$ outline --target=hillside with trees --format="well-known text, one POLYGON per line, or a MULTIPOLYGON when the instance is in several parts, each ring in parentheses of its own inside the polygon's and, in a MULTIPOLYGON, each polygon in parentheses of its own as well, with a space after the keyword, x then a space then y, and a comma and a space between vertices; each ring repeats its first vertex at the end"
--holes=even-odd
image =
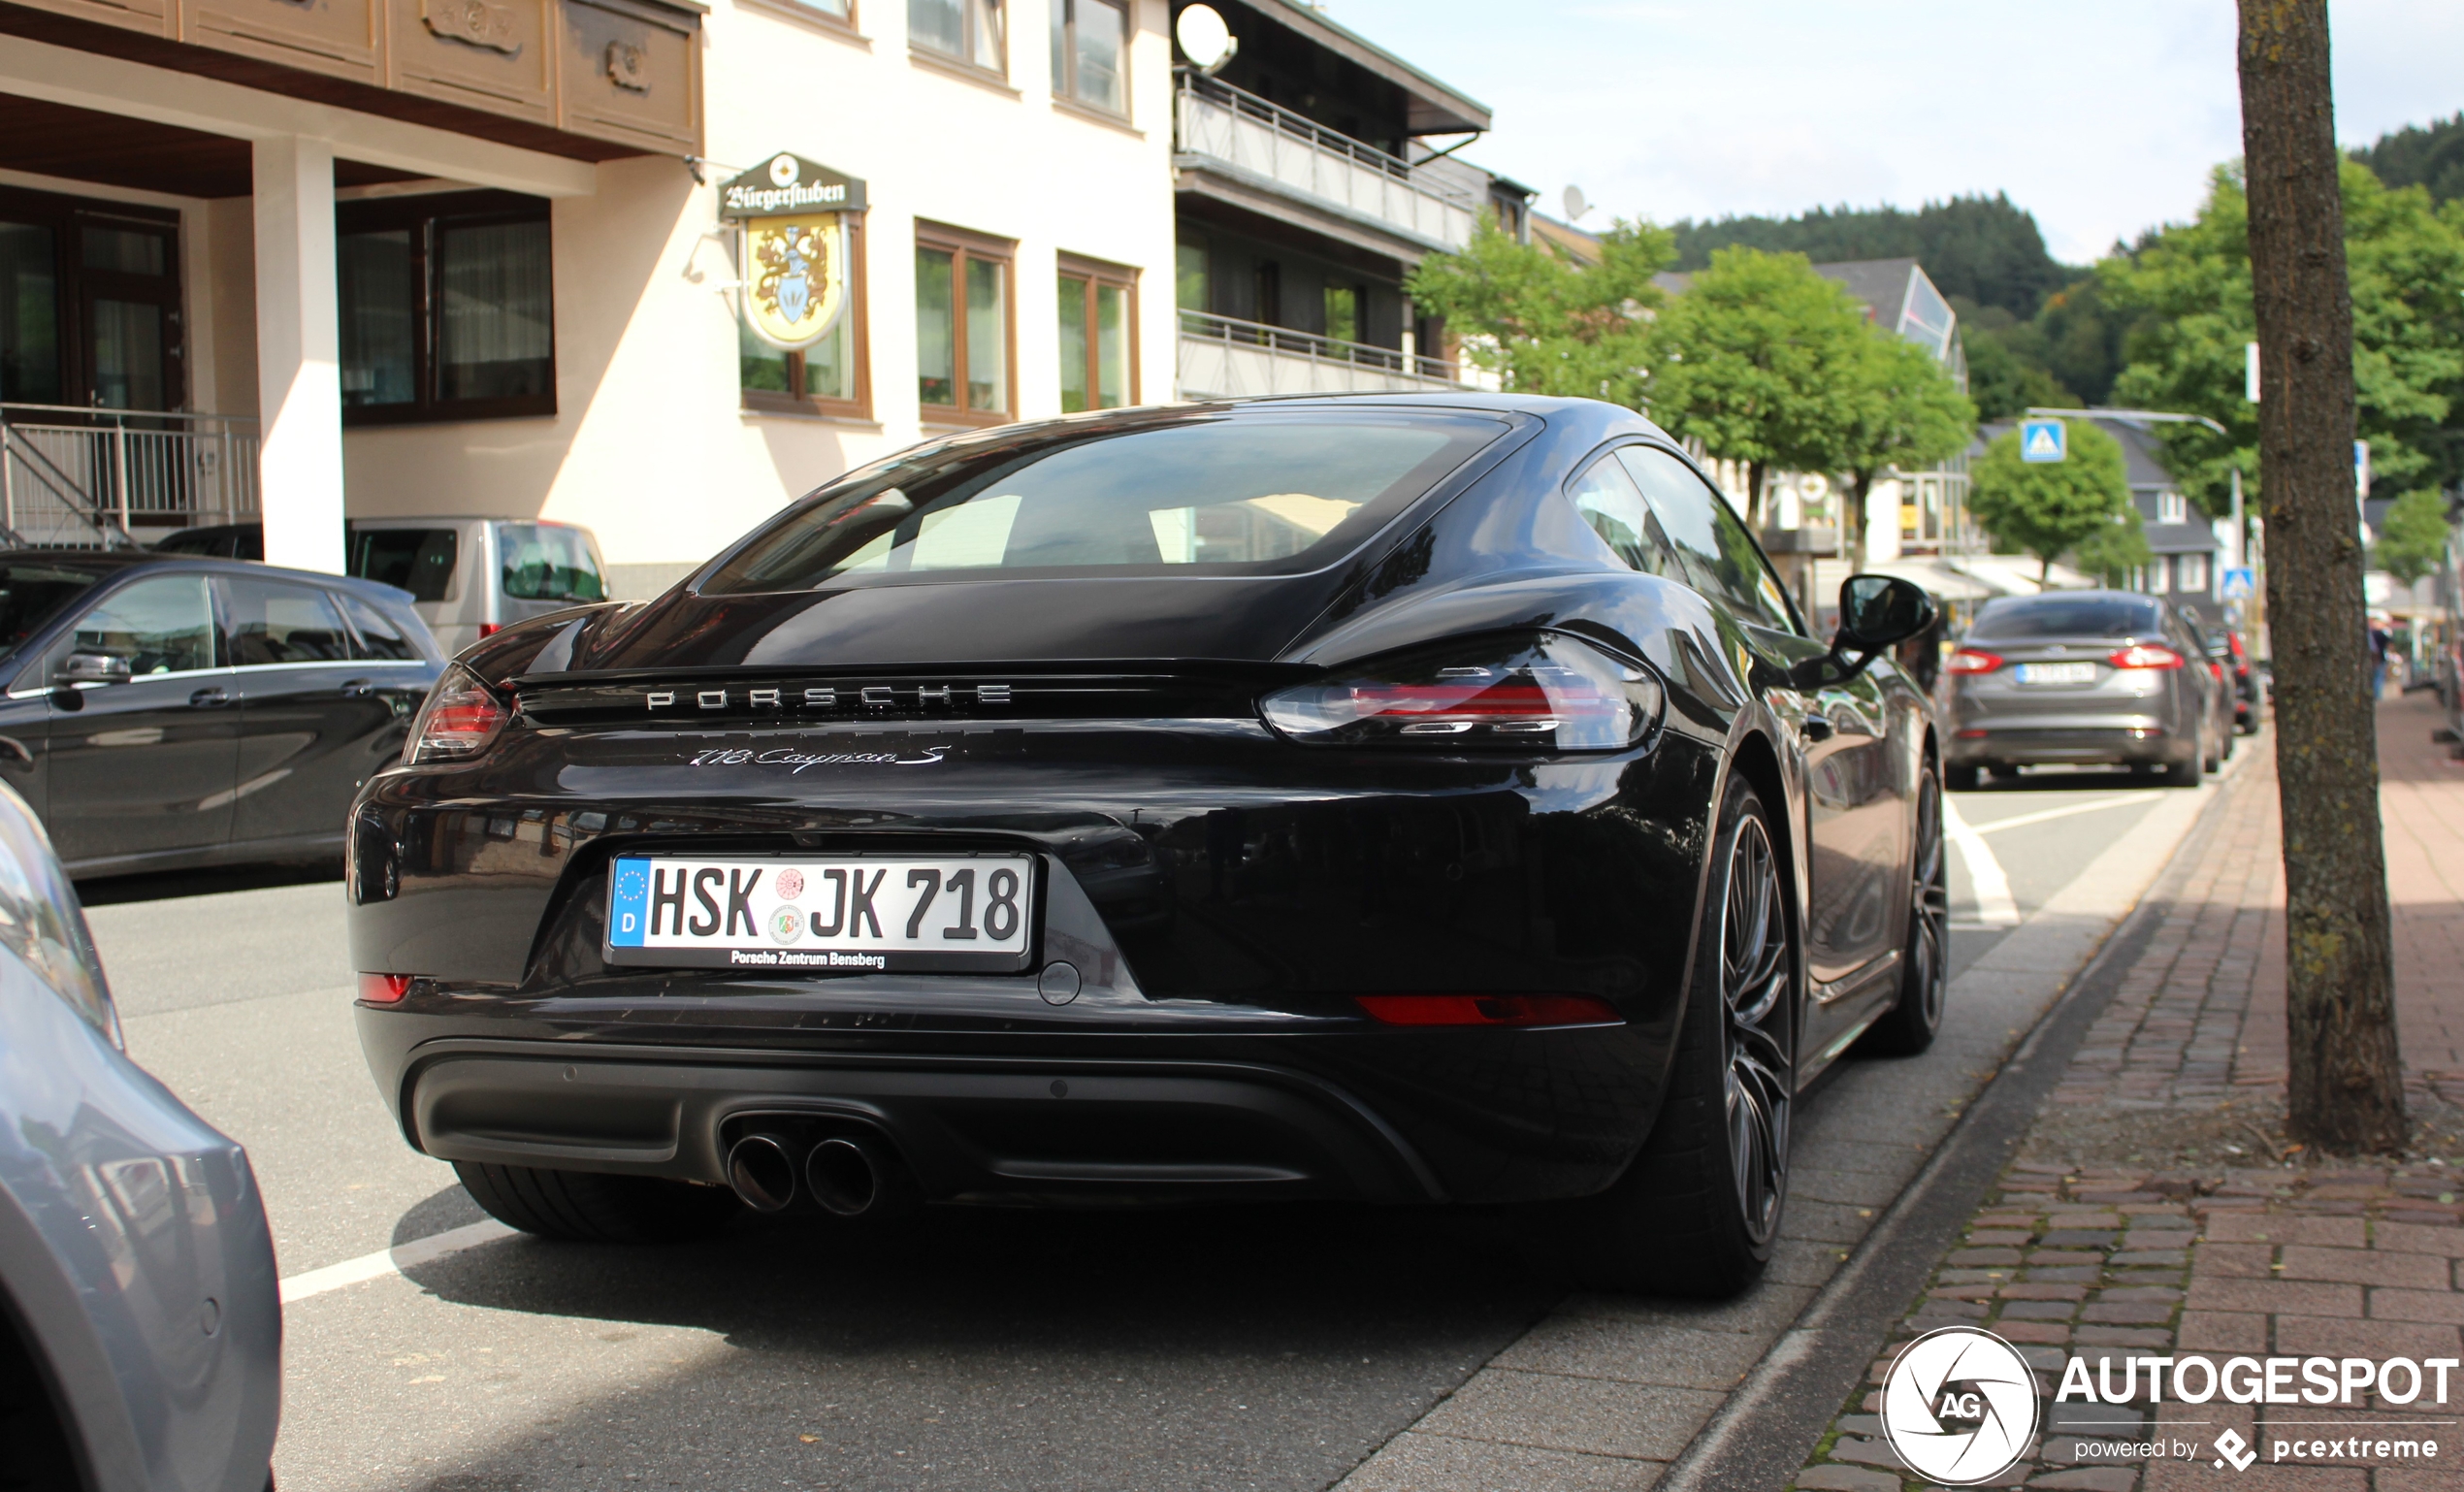
POLYGON ((2464 197, 2464 112, 2425 126, 2411 126, 2382 136, 2373 146, 2351 151, 2352 158, 2369 168, 2383 184, 2391 187, 2425 186, 2435 204, 2441 205, 2464 197))
POLYGON ((1793 218, 1735 217, 1701 223, 1681 221, 1673 225, 1678 271, 1704 269, 1717 249, 1741 245, 1768 252, 1798 252, 1815 263, 1904 257, 1918 258, 1942 293, 1982 306, 1997 307, 2020 318, 2031 316, 2047 296, 2086 273, 2054 260, 2032 214, 1998 194, 1992 197, 1962 197, 1927 205, 1913 212, 1893 207, 1818 209, 1793 218))

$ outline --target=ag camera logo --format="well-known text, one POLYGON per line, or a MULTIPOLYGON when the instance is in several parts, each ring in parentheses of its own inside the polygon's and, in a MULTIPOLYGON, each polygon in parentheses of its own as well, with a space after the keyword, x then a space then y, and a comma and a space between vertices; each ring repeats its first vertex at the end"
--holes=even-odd
POLYGON ((2039 1420, 2038 1389, 2031 1370, 2016 1348, 1994 1333, 1957 1325, 1929 1332, 1909 1344, 1893 1363, 1884 1386, 1883 1429, 1892 1448, 1913 1472, 1947 1485, 1973 1485, 1995 1477, 2018 1460, 2033 1442, 2039 1420))

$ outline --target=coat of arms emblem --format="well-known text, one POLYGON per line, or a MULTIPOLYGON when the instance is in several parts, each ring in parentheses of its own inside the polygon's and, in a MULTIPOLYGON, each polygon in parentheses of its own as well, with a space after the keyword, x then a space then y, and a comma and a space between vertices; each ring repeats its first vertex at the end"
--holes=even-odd
POLYGON ((750 270, 746 317, 760 339, 783 349, 797 350, 813 345, 834 330, 844 306, 846 287, 844 229, 837 212, 798 218, 757 218, 747 224, 750 270))

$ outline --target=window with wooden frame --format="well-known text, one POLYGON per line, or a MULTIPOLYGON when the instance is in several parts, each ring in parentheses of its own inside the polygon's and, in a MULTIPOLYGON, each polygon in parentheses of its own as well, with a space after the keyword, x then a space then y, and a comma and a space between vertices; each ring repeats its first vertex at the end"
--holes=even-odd
POLYGON ((10 188, 0 188, 0 402, 162 411, 186 407, 178 212, 10 188))
POLYGON ((869 372, 869 346, 862 212, 846 212, 849 306, 831 335, 802 351, 783 351, 755 337, 738 309, 740 385, 743 408, 759 411, 805 413, 866 420, 873 418, 869 372))
POLYGON ((1123 406, 1137 403, 1136 270, 1063 254, 1058 259, 1057 284, 1060 405, 1063 413, 1123 406))
POLYGON ((337 281, 343 423, 347 426, 545 415, 556 413, 551 239, 547 202, 508 192, 476 191, 341 203, 337 208, 337 281))
POLYGON ((1052 23, 1052 85, 1054 96, 1125 118, 1129 114, 1128 79, 1129 18, 1123 0, 1050 0, 1052 23))
POLYGON ((1015 360, 1012 279, 1014 244, 960 230, 919 222, 917 226, 916 270, 918 389, 924 421, 932 424, 989 425, 1014 418, 1015 360))
POLYGON ((1006 8, 1004 0, 908 0, 909 38, 911 46, 996 75, 1006 76, 1006 8))

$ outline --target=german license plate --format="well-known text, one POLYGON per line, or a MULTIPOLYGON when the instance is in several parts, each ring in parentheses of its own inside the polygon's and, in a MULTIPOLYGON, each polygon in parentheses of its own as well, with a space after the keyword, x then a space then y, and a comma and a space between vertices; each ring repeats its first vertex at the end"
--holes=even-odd
POLYGON ((1030 950, 1034 861, 1030 855, 989 855, 758 858, 625 857, 611 864, 605 957, 613 964, 731 968, 782 972, 1023 971, 1030 950))
POLYGON ((2089 662, 2067 662, 2063 663, 2030 663, 2018 665, 2018 682, 2023 685, 2074 685, 2094 683, 2096 676, 2096 665, 2089 662))

